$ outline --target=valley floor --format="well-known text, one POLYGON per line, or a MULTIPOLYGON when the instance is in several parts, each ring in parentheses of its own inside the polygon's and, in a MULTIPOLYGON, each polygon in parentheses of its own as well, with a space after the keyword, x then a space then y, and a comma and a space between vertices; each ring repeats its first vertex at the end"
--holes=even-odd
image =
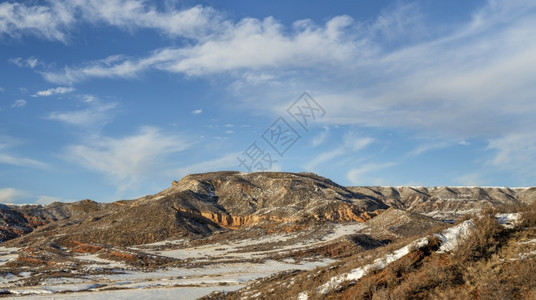
POLYGON ((163 268, 144 269, 137 267, 127 259, 123 260, 111 257, 102 251, 83 253, 63 249, 62 263, 44 268, 34 268, 30 265, 20 265, 28 249, 0 247, 0 288, 5 297, 30 298, 81 299, 99 297, 110 299, 168 299, 172 296, 187 299, 197 298, 215 291, 230 291, 242 288, 255 279, 265 277, 278 272, 289 270, 308 270, 327 265, 336 261, 324 255, 293 255, 297 252, 305 253, 310 250, 332 244, 347 235, 354 234, 366 229, 366 225, 359 223, 327 224, 321 227, 289 233, 283 232, 258 237, 236 238, 211 242, 205 241, 195 246, 185 240, 167 241, 117 249, 116 252, 171 259, 173 263, 163 268))

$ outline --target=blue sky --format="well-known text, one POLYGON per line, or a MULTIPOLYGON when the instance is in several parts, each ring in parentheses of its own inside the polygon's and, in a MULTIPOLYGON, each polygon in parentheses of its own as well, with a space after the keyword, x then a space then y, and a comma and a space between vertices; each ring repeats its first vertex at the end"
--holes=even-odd
POLYGON ((130 199, 160 191, 185 174, 218 170, 246 170, 237 158, 255 160, 252 171, 261 167, 290 172, 312 171, 344 185, 451 185, 532 186, 536 177, 532 170, 536 165, 536 7, 532 1, 227 1, 54 0, 46 1, 2 1, 0 5, 0 203, 46 203, 90 198, 99 201, 130 199), (317 109, 315 114, 303 114, 308 126, 301 127, 288 108, 317 109), (304 103, 303 92, 313 98, 304 103))

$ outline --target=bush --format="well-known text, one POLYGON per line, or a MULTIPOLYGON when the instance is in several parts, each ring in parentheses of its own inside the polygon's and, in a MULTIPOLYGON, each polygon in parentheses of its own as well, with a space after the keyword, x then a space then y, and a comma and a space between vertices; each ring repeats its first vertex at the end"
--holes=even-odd
POLYGON ((532 228, 536 227, 536 201, 533 202, 524 206, 519 209, 519 213, 520 211, 522 215, 521 223, 520 221, 520 227, 523 228, 532 228))
POLYGON ((464 263, 470 261, 475 261, 489 258, 492 254, 496 252, 503 239, 505 229, 500 225, 495 217, 497 211, 493 209, 488 209, 481 212, 481 214, 472 218, 475 226, 472 232, 464 237, 457 248, 454 252, 455 257, 459 263, 464 263))

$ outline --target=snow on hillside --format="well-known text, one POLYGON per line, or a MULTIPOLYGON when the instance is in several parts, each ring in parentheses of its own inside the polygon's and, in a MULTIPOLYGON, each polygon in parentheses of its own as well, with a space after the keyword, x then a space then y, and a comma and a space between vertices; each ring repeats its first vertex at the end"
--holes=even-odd
POLYGON ((495 216, 500 224, 509 229, 514 228, 519 222, 522 216, 518 213, 500 213, 495 216))
POLYGON ((440 240, 441 242, 440 250, 439 248, 438 253, 442 253, 456 249, 459 243, 460 239, 468 235, 470 231, 475 227, 473 220, 467 220, 455 226, 449 228, 436 235, 440 240))
MULTIPOLYGON (((428 244, 428 238, 421 238, 381 258, 376 259, 373 263, 352 270, 348 272, 334 277, 316 289, 319 293, 326 294, 340 286, 343 282, 357 280, 364 276, 370 270, 381 270, 393 262, 409 254, 411 248, 420 248, 428 244)), ((457 225, 449 228, 435 235, 441 240, 441 246, 437 253, 442 253, 455 250, 461 239, 467 236, 475 227, 473 220, 467 220, 457 225)), ((510 214, 497 214, 496 217, 499 223, 507 228, 513 228, 520 218, 520 215, 516 213, 510 214)), ((300 300, 307 299, 307 292, 304 292, 299 295, 300 300)))
MULTIPOLYGON (((395 251, 391 254, 389 254, 384 257, 377 259, 371 264, 356 268, 347 273, 336 276, 324 284, 318 287, 318 291, 323 294, 325 294, 334 289, 338 287, 342 282, 353 280, 357 280, 364 276, 369 270, 378 269, 382 269, 391 263, 401 258, 409 253, 411 248, 420 248, 428 244, 428 238, 422 238, 395 251)), ((303 293, 300 295, 301 299, 305 299, 306 294, 303 293)))

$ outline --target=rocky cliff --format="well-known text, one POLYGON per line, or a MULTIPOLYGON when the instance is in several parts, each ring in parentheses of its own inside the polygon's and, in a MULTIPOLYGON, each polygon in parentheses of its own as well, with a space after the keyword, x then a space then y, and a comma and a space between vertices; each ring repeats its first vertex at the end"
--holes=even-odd
POLYGON ((375 197, 382 201, 389 206, 434 217, 440 219, 454 219, 462 215, 475 212, 482 209, 490 207, 512 207, 530 202, 536 200, 536 188, 480 187, 383 187, 348 187, 349 190, 375 197))

